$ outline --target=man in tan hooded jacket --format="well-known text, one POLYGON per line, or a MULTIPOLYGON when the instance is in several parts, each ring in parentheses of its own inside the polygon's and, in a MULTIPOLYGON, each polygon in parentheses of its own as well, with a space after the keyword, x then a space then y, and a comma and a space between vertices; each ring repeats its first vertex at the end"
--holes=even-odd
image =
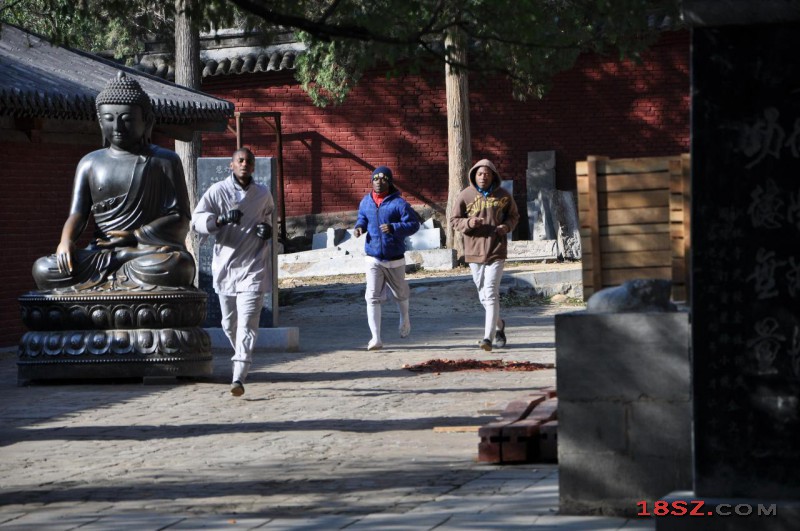
POLYGON ((469 171, 470 186, 461 191, 457 199, 453 215, 449 221, 452 227, 463 234, 465 254, 465 260, 469 264, 481 303, 485 309, 485 327, 484 338, 478 344, 484 351, 491 351, 493 343, 500 348, 506 345, 505 321, 500 318, 499 290, 505 261, 507 257, 507 234, 514 230, 519 220, 518 210, 511 194, 501 187, 501 180, 494 164, 489 159, 481 159, 469 171))

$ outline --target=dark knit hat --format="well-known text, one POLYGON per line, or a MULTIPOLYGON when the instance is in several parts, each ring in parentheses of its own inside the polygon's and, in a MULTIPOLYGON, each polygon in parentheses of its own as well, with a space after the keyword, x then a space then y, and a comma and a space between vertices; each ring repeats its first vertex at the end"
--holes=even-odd
POLYGON ((392 172, 390 168, 386 166, 378 166, 372 173, 371 179, 372 177, 373 179, 376 175, 381 174, 386 177, 388 182, 392 183, 393 177, 392 172))

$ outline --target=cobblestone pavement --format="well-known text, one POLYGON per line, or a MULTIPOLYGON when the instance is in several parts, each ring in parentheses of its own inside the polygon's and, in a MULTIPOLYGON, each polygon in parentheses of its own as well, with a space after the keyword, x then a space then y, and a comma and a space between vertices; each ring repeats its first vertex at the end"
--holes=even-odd
POLYGON ((398 338, 396 309, 388 305, 384 311, 384 350, 366 352, 368 335, 362 289, 316 290, 294 293, 291 306, 281 307, 281 326, 300 326, 300 352, 259 352, 243 398, 228 395, 230 351, 215 352, 214 376, 206 381, 180 381, 166 385, 145 385, 140 382, 51 383, 17 387, 14 352, 0 353, 0 528, 21 530, 200 529, 653 529, 652 522, 615 518, 558 516, 556 465, 497 466, 477 463, 478 434, 474 431, 440 431, 433 428, 478 426, 490 420, 508 401, 556 384, 554 369, 533 372, 469 371, 435 374, 410 372, 402 367, 436 358, 498 359, 553 363, 555 358, 553 316, 574 306, 534 305, 506 309, 508 347, 487 354, 476 347, 482 328, 482 312, 470 281, 458 280, 437 285, 415 285, 412 290, 412 335, 406 339, 398 338))

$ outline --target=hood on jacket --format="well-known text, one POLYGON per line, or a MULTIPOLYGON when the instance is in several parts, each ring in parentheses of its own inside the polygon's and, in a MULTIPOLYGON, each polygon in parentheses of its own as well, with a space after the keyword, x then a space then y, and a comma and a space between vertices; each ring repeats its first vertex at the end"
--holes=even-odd
POLYGON ((477 187, 475 179, 475 176, 479 168, 485 166, 491 170, 493 174, 493 184, 495 188, 499 187, 501 184, 501 180, 496 168, 494 164, 488 159, 482 159, 475 163, 469 171, 469 181, 473 187, 477 187))

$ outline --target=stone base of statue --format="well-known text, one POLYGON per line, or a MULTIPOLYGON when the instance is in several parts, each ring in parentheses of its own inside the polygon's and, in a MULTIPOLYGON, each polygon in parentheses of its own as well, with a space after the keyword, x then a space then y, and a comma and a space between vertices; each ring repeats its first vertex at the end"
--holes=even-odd
POLYGON ((18 382, 22 384, 37 380, 72 379, 108 379, 162 377, 209 377, 213 371, 210 337, 201 326, 206 316, 207 294, 200 290, 183 288, 172 290, 132 291, 119 290, 58 292, 52 291, 32 291, 19 298, 22 320, 29 330, 20 341, 18 359, 18 382))

